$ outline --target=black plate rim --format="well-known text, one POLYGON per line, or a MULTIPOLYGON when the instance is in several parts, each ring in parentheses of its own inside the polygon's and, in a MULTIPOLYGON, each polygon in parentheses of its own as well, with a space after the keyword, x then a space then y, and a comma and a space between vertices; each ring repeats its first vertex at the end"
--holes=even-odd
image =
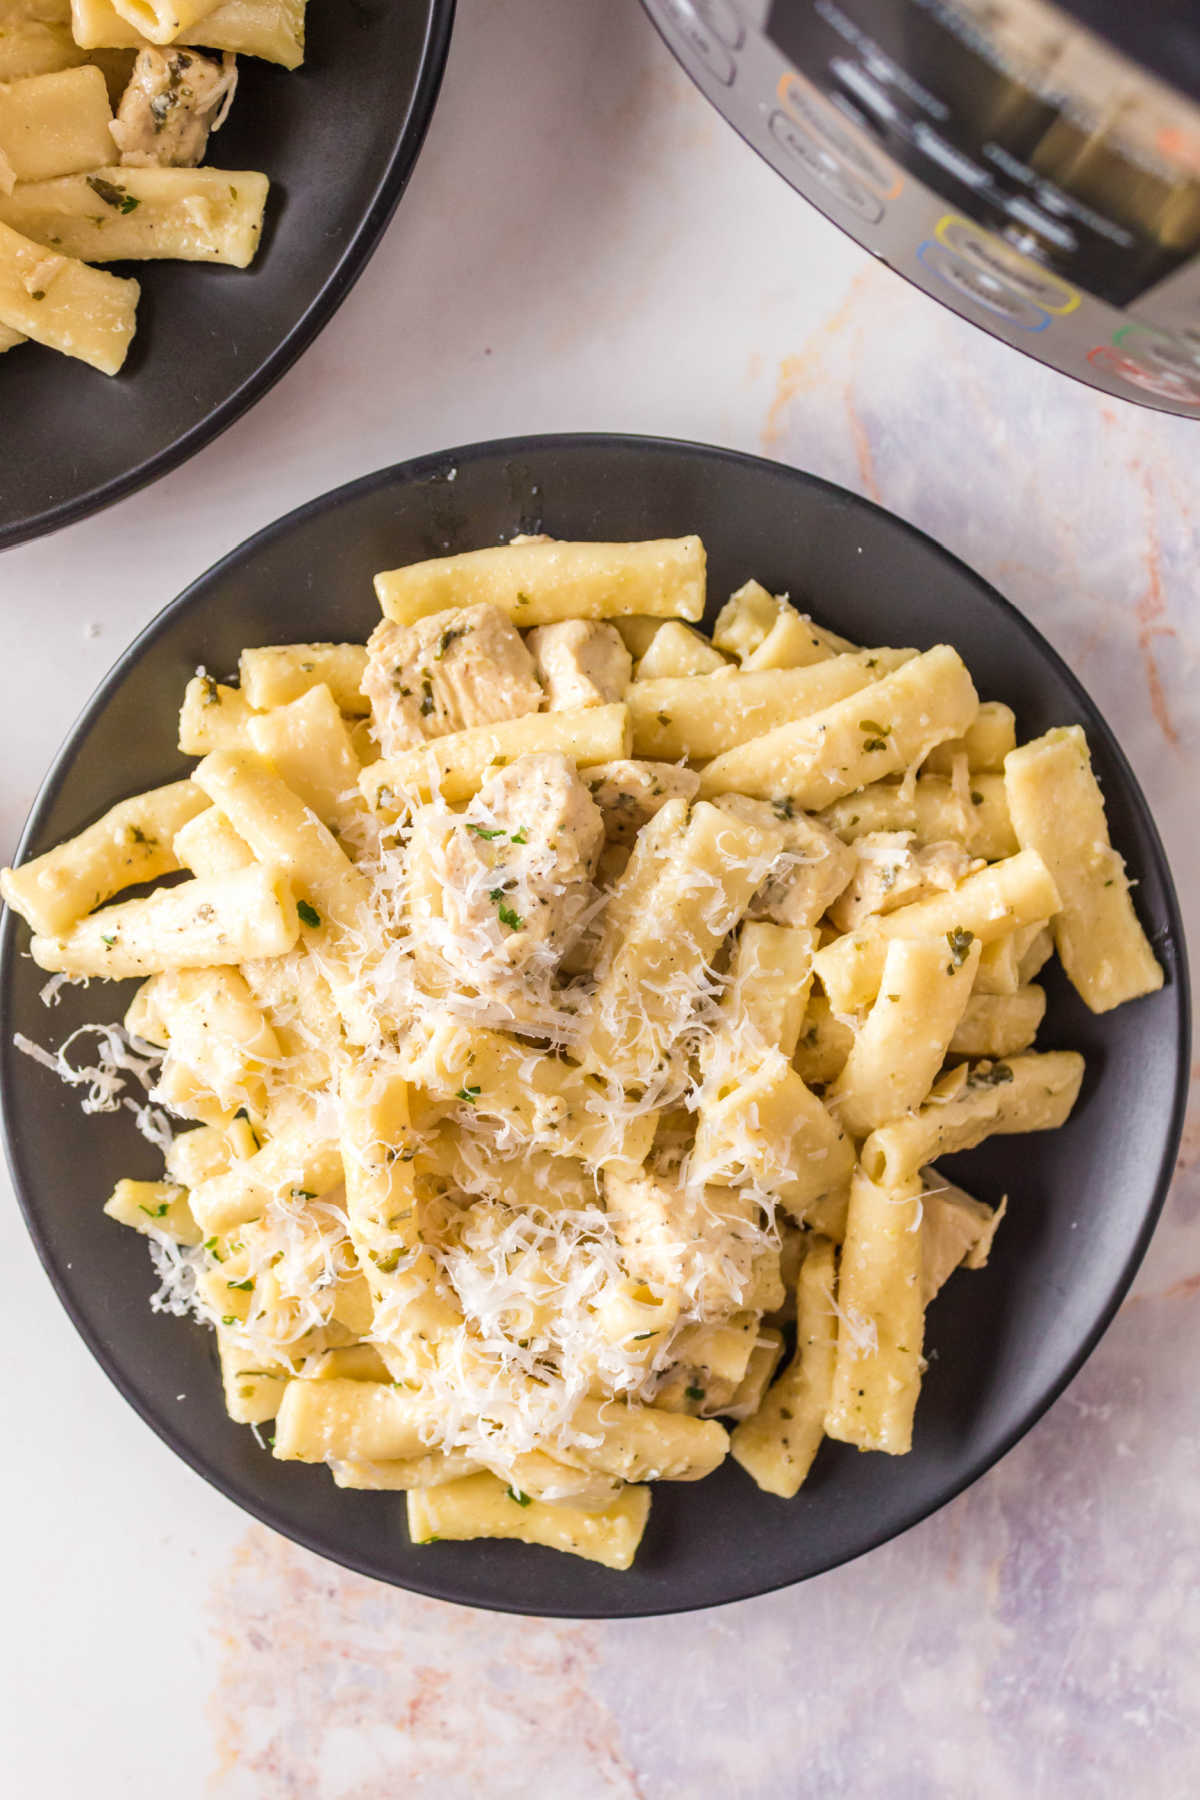
POLYGON ((430 125, 445 71, 457 0, 426 0, 428 16, 416 83, 392 155, 380 175, 367 209, 332 272, 307 308, 254 373, 212 411, 168 445, 138 465, 80 495, 65 499, 30 517, 0 528, 0 552, 53 533, 107 508, 170 473, 226 430, 277 384, 330 321, 367 266, 397 208, 415 168, 430 125))
MULTIPOLYGON (((92 723, 162 630, 244 557, 287 536, 292 529, 371 490, 435 480, 466 463, 500 457, 524 459, 565 449, 616 452, 629 449, 767 470, 823 492, 853 513, 879 515, 924 546, 1004 613, 1095 720, 1145 833, 1162 890, 1176 965, 1175 989, 1178 1043, 1171 1109, 1151 1201, 1139 1232, 1095 1322, 1056 1379, 991 1451, 974 1457, 931 1503, 915 1506, 865 1540, 850 1556, 832 1556, 806 1575, 753 1586, 718 1601, 691 1600, 611 1611, 600 1605, 550 1609, 490 1598, 486 1605, 452 1580, 404 1578, 379 1562, 343 1554, 241 1489, 240 1482, 182 1443, 168 1420, 141 1403, 120 1366, 85 1320, 67 1278, 41 1237, 32 1203, 19 1181, 14 1145, 15 1123, 7 1090, 0 1083, 0 1121, 10 1179, 39 1260, 76 1331, 126 1402, 177 1456, 242 1511, 318 1556, 383 1584, 476 1610, 567 1619, 653 1618, 704 1610, 773 1594, 848 1564, 906 1533, 955 1499, 1011 1451, 1062 1395, 1108 1330, 1143 1260, 1166 1201, 1182 1136, 1189 1084, 1192 1015, 1187 948, 1178 894, 1157 826, 1136 776, 1104 715, 1068 665, 1032 622, 969 565, 911 522, 840 485, 772 459, 694 441, 650 435, 579 432, 496 439, 428 454, 384 467, 310 499, 248 538, 204 572, 148 622, 100 684, 61 744, 31 807, 15 856, 19 862, 38 838, 41 822, 71 770, 74 742, 92 723)), ((8 969, 16 956, 17 916, 5 906, 0 923, 0 1047, 10 1040, 8 969)))

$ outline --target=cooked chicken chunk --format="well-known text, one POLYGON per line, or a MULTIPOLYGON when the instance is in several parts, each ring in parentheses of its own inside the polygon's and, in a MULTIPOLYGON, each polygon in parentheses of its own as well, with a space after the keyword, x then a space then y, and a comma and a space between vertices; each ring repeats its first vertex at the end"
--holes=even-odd
POLYGON ((110 129, 124 166, 195 167, 202 161, 210 134, 225 122, 237 84, 236 58, 231 54, 211 56, 192 49, 146 47, 138 53, 110 129))
POLYGON ((770 803, 736 795, 720 797, 714 804, 732 815, 782 835, 786 848, 778 863, 757 892, 745 916, 789 926, 813 926, 852 878, 855 866, 854 852, 831 831, 787 802, 770 803))
POLYGON ((629 1275, 649 1285, 660 1298, 686 1302, 703 1318, 716 1316, 743 1303, 752 1283, 755 1262, 761 1243, 757 1204, 752 1193, 727 1186, 687 1186, 659 1174, 625 1178, 606 1170, 604 1184, 606 1207, 629 1275))
POLYGON ((385 758, 418 746, 426 740, 471 727, 523 716, 539 710, 543 699, 532 657, 506 615, 493 606, 481 604, 434 614, 407 626, 384 620, 371 635, 362 690, 370 702, 374 730, 385 758))
POLYGON ((986 1266, 995 1233, 1008 1207, 1005 1198, 995 1210, 978 1201, 953 1184, 946 1182, 935 1167, 921 1170, 925 1185, 921 1233, 922 1297, 927 1306, 958 1266, 979 1269, 986 1266))
POLYGON ((949 839, 918 847, 912 832, 876 832, 863 835, 853 845, 858 861, 851 880, 830 909, 830 917, 840 931, 852 931, 871 915, 886 913, 936 892, 949 890, 983 863, 971 858, 962 845, 949 839))
POLYGON ((516 1019, 528 1016, 522 1002, 526 989, 535 1009, 594 894, 592 878, 604 839, 603 819, 570 760, 558 753, 523 756, 488 781, 446 839, 442 876, 439 948, 443 961, 465 987, 510 1009, 516 1019))
POLYGON ((612 842, 632 844, 639 830, 669 799, 680 797, 690 801, 699 791, 699 775, 691 769, 674 764, 632 760, 622 760, 590 767, 584 771, 584 777, 603 815, 607 837, 612 842))
POLYGON ((599 621, 571 620, 535 628, 529 632, 527 642, 535 660, 537 672, 547 692, 549 710, 566 710, 600 705, 622 700, 632 676, 632 658, 615 626, 599 621))

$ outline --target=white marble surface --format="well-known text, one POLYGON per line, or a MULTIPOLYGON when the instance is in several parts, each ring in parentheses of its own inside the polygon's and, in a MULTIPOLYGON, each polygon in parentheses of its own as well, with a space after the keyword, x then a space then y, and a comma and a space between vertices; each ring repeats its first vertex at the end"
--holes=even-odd
MULTIPOLYGON (((169 1791, 178 1800, 382 1800, 393 1795, 682 1800, 701 1795, 1059 1800, 1190 1796, 1200 1767, 1200 1424, 1193 1371, 1200 1360, 1200 1138, 1194 1121, 1167 1213, 1131 1300, 1071 1391, 1007 1460, 942 1514, 860 1563, 780 1595, 688 1619, 610 1624, 549 1624, 465 1613, 342 1574, 248 1521, 174 1459, 134 1417, 81 1347, 42 1275, 10 1203, 0 1213, 8 1353, 0 1398, 6 1555, 0 1738, 9 1793, 118 1800, 169 1791)), ((408 197, 364 279, 315 347, 252 415, 167 480, 96 519, 0 559, 0 852, 10 849, 44 766, 89 692, 137 627, 219 554, 293 504, 377 465, 429 449, 508 432, 605 427, 671 433, 763 451, 871 494, 963 555, 1023 607, 1074 665, 1112 720, 1150 797, 1185 896, 1200 886, 1195 790, 1200 772, 1200 429, 1080 389, 995 345, 874 265, 756 161, 683 79, 632 0, 463 0, 442 101, 408 197)))

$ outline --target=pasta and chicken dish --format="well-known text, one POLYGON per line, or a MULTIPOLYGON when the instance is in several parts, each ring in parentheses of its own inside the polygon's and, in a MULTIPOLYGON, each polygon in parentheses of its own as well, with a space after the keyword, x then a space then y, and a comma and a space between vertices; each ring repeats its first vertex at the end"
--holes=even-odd
POLYGON ((853 645, 751 579, 726 601, 707 637, 704 545, 690 537, 625 545, 529 539, 387 571, 375 581, 383 615, 369 642, 248 647, 231 682, 198 670, 183 694, 179 747, 199 759, 188 778, 123 800, 67 843, 0 877, 54 996, 64 980, 136 980, 123 1026, 84 1028, 100 1057, 21 1044, 104 1106, 130 1104, 166 1162, 159 1180, 121 1180, 105 1210, 148 1238, 161 1285, 154 1303, 213 1328, 228 1410, 282 1460, 325 1464, 339 1486, 404 1492, 412 1541, 514 1537, 628 1568, 647 1522, 653 1481, 698 1481, 731 1456, 769 1496, 795 1496, 825 1438, 896 1456, 911 1448, 929 1302, 956 1269, 983 1266, 1002 1215, 941 1174, 938 1159, 997 1135, 1057 1129, 1076 1105, 1083 1058, 1035 1045, 1047 1001, 1037 977, 1052 955, 1098 1013, 1156 989, 1164 977, 1135 914, 1081 728, 1069 724, 1018 746, 1012 709, 980 696, 954 648, 853 645))
POLYGON ((294 69, 303 61, 306 0, 42 0, 0 0, 0 354, 30 340, 114 376, 122 368, 135 333, 140 283, 96 265, 165 259, 249 266, 259 247, 270 182, 262 172, 199 166, 235 101, 239 53, 294 69))

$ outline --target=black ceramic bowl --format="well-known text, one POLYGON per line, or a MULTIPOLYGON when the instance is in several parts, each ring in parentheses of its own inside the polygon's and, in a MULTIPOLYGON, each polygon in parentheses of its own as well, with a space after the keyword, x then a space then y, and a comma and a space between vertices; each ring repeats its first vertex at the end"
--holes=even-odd
POLYGON ((239 88, 229 120, 213 141, 207 161, 216 167, 263 169, 272 182, 262 245, 250 270, 170 262, 115 266, 142 281, 137 334, 122 373, 111 380, 77 361, 28 343, 0 357, 0 421, 20 421, 21 456, 6 458, 0 478, 0 549, 72 522, 147 484, 194 453, 261 397, 303 351, 341 303, 373 252, 412 172, 437 96, 450 36, 455 0, 324 0, 308 8, 306 61, 295 72, 241 57, 239 88))
POLYGON ((74 729, 33 810, 20 855, 32 856, 87 824, 115 799, 183 772, 174 729, 181 688, 197 664, 228 672, 245 644, 366 636, 377 616, 370 576, 381 567, 491 543, 520 529, 613 540, 699 532, 707 543, 713 606, 750 575, 808 605, 818 619, 856 640, 922 646, 949 639, 961 650, 983 696, 1012 702, 1023 736, 1060 722, 1083 722, 1106 795, 1113 837, 1137 881, 1137 904, 1168 974, 1163 991, 1097 1019, 1053 973, 1044 1044, 1083 1050, 1089 1071, 1071 1122, 1056 1134, 998 1139, 946 1166, 983 1199, 1010 1195, 1010 1210, 986 1272, 954 1278, 929 1311, 930 1360, 910 1457, 867 1456, 827 1442, 801 1495, 790 1503, 761 1494, 732 1462, 700 1485, 657 1485, 648 1533, 633 1571, 619 1575, 553 1552, 501 1542, 410 1547, 401 1496, 338 1491, 324 1470, 276 1462, 224 1414, 210 1333, 148 1311, 152 1281, 144 1241, 103 1217, 100 1204, 119 1175, 154 1176, 157 1159, 124 1115, 82 1119, 75 1095, 12 1047, 13 1031, 56 1042, 85 1018, 119 1018, 132 987, 67 990, 56 1012, 38 1004, 42 975, 23 954, 27 929, 9 915, 0 938, 0 1075, 13 1180, 43 1262, 84 1339, 128 1399, 180 1456, 251 1513, 318 1552, 381 1579, 457 1602, 538 1614, 594 1617, 657 1613, 734 1600, 802 1579, 874 1547, 940 1506, 1004 1454, 1061 1391, 1107 1326, 1142 1257, 1168 1184, 1181 1128, 1188 1053, 1187 985, 1182 927, 1162 847, 1139 789, 1103 718, 1053 650, 1004 599, 929 539, 869 503, 793 469, 716 449, 644 439, 566 436, 475 446, 383 471, 313 502, 247 542, 169 606, 126 653, 74 729))

